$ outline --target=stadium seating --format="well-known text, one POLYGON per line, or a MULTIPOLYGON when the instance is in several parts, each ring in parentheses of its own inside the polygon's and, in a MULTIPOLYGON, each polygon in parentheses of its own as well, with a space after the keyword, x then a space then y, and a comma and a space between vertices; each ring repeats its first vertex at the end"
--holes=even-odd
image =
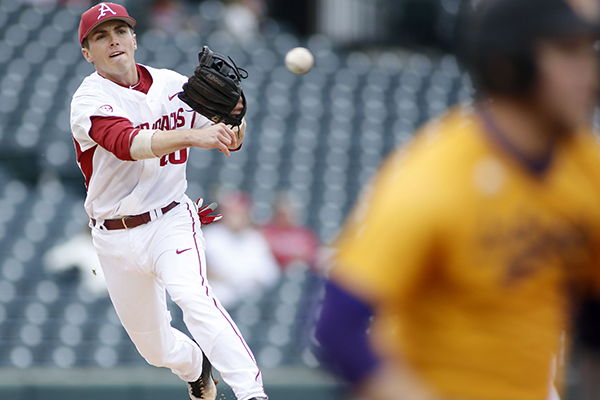
MULTIPOLYGON (((393 50, 373 53, 339 51, 322 35, 302 41, 287 32, 264 36, 240 45, 226 32, 212 29, 215 16, 207 5, 198 9, 205 28, 199 35, 183 31, 171 39, 159 31, 138 32, 137 61, 151 66, 172 68, 188 76, 196 64, 198 51, 204 43, 219 52, 230 54, 250 75, 243 85, 249 103, 247 140, 242 151, 227 159, 217 152, 194 149, 188 165, 189 191, 190 197, 209 196, 216 187, 237 188, 250 192, 255 200, 254 213, 259 224, 269 219, 276 191, 290 188, 303 202, 302 220, 317 231, 324 243, 333 237, 362 187, 391 149, 408 140, 421 123, 471 94, 468 78, 460 71, 453 56, 393 50), (305 76, 293 76, 282 66, 285 53, 296 45, 306 45, 316 56, 315 68, 305 76)), ((78 285, 79 277, 73 270, 53 275, 43 269, 42 257, 47 250, 83 229, 83 180, 77 167, 69 127, 69 106, 71 95, 93 68, 81 57, 76 34, 81 9, 61 6, 28 6, 17 0, 1 0, 0 5, 0 215, 0 366, 27 368, 34 366, 96 366, 108 368, 118 365, 144 364, 123 330, 107 298, 96 298, 78 285)), ((318 365, 309 345, 311 315, 320 295, 319 277, 295 269, 284 276, 276 288, 256 298, 248 298, 232 312, 262 366, 269 367, 290 364, 318 365)), ((179 309, 171 306, 175 325, 184 330, 179 309)))

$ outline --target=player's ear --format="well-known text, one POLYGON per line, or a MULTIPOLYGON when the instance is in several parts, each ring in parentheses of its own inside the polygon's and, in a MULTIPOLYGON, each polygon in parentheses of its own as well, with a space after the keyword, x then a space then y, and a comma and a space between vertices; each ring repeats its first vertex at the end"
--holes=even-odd
POLYGON ((134 50, 137 50, 137 38, 135 33, 133 33, 133 38, 134 50))
POLYGON ((84 47, 82 49, 82 53, 84 57, 89 63, 93 63, 93 60, 89 52, 89 50, 84 47))

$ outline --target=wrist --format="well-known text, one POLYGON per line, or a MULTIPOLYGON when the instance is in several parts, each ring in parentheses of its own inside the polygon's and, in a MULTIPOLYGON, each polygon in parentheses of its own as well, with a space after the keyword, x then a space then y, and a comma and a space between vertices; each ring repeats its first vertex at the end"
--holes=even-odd
POLYGON ((207 128, 202 128, 198 129, 189 129, 178 131, 176 132, 180 139, 179 145, 183 148, 189 148, 194 147, 207 149, 211 148, 207 144, 204 130, 207 128))

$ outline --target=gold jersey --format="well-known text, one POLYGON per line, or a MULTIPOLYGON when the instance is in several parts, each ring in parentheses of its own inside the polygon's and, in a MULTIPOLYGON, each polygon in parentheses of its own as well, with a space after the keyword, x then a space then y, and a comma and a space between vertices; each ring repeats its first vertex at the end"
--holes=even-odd
POLYGON ((545 171, 534 172, 490 134, 480 114, 466 107, 458 107, 443 117, 426 125, 408 147, 399 149, 388 158, 372 183, 356 206, 336 244, 338 252, 331 278, 377 307, 378 316, 374 335, 388 353, 401 358, 444 398, 483 400, 545 400, 550 386, 553 356, 559 353, 562 332, 570 329, 574 299, 589 291, 600 292, 600 149, 592 132, 578 132, 557 147, 545 171))

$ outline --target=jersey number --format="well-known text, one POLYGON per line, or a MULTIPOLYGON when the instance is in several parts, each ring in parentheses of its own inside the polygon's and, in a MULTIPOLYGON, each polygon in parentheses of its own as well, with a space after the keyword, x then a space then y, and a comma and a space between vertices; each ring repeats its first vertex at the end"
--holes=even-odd
POLYGON ((160 160, 160 165, 161 167, 167 165, 167 163, 176 164, 182 164, 186 162, 187 160, 187 149, 181 149, 181 150, 162 156, 160 160))

